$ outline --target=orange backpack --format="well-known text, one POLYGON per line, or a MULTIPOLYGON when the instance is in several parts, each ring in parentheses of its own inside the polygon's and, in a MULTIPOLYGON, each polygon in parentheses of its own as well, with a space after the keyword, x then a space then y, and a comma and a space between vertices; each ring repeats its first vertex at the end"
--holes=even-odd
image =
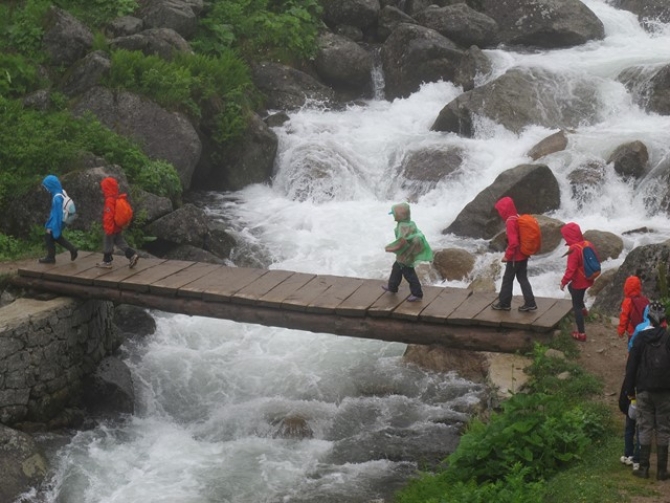
POLYGON ((115 224, 119 227, 123 228, 127 227, 130 223, 133 217, 133 212, 132 208, 127 199, 127 194, 119 194, 116 200, 114 218, 115 224))
POLYGON ((518 217, 517 221, 518 221, 520 249, 521 253, 528 256, 536 254, 540 251, 542 242, 540 226, 537 220, 530 214, 523 214, 518 217))

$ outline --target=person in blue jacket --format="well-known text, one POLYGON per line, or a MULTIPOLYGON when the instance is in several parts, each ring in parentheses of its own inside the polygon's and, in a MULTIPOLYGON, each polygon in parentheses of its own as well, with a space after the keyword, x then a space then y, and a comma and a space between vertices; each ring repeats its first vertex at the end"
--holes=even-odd
POLYGON ((63 217, 63 191, 62 186, 58 178, 54 175, 47 175, 43 180, 42 185, 47 192, 51 195, 51 208, 49 216, 45 224, 45 241, 47 253, 46 256, 39 259, 39 263, 50 264, 54 264, 56 261, 55 257, 56 251, 55 243, 57 243, 69 251, 72 262, 77 258, 78 252, 77 248, 63 237, 62 233, 64 228, 63 217))

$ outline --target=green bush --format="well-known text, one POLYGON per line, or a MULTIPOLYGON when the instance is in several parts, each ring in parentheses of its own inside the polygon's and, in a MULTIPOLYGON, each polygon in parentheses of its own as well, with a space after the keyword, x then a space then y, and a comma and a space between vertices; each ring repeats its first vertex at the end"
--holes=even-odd
POLYGON ((20 54, 0 53, 0 96, 11 97, 19 97, 38 89, 41 83, 37 73, 37 69, 35 65, 20 54))
POLYGON ((206 16, 200 20, 199 31, 192 45, 199 52, 218 56, 230 48, 238 49, 245 57, 253 60, 270 59, 285 61, 311 58, 315 53, 321 8, 318 0, 291 0, 287 1, 267 0, 215 0, 206 16))
POLYGON ((56 111, 48 113, 24 109, 19 101, 0 99, 0 143, 3 147, 0 152, 0 208, 11 198, 20 198, 38 185, 46 172, 61 175, 76 169, 78 160, 83 152, 90 152, 123 167, 130 182, 148 191, 167 196, 176 201, 181 197, 181 187, 174 167, 164 162, 152 161, 130 140, 114 133, 102 125, 91 115, 81 118, 75 118, 67 111, 56 111))
POLYGON ((463 435, 457 449, 448 459, 450 473, 456 480, 467 481, 474 479, 480 482, 501 480, 508 475, 512 467, 518 463, 529 469, 528 475, 531 480, 540 480, 556 472, 560 467, 580 458, 586 448, 591 442, 590 434, 594 434, 591 427, 596 421, 588 415, 593 413, 578 406, 568 407, 564 401, 545 394, 517 394, 502 404, 503 412, 494 414, 487 424, 477 420, 473 421, 467 433, 463 435), (590 425, 588 434, 584 427, 590 425))
POLYGON ((137 0, 53 0, 54 4, 69 12, 86 24, 98 27, 103 25, 114 18, 133 14, 139 6, 137 0))
POLYGON ((0 45, 4 52, 9 51, 18 52, 37 61, 43 60, 45 55, 42 53, 43 21, 51 3, 47 0, 28 0, 25 2, 4 6, 0 9, 2 27, 0 45))

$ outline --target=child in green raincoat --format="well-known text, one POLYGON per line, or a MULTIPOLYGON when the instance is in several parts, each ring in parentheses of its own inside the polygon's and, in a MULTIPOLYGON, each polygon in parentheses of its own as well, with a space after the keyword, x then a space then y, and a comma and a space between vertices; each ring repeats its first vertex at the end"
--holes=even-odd
POLYGON ((411 295, 406 300, 410 302, 420 301, 423 296, 422 287, 414 268, 418 262, 433 260, 433 253, 423 234, 411 220, 410 213, 410 207, 408 203, 400 203, 393 206, 391 211, 397 224, 395 230, 396 240, 385 247, 385 251, 397 254, 387 285, 381 285, 385 291, 396 293, 403 278, 409 283, 411 295))

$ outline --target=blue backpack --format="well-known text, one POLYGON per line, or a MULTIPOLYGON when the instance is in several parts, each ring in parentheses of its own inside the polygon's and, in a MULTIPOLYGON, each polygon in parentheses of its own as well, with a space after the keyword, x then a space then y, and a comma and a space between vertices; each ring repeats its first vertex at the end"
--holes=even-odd
POLYGON ((589 280, 595 280, 601 273, 601 266, 600 261, 595 250, 589 242, 586 240, 584 245, 580 246, 582 253, 583 272, 586 279, 589 280))

